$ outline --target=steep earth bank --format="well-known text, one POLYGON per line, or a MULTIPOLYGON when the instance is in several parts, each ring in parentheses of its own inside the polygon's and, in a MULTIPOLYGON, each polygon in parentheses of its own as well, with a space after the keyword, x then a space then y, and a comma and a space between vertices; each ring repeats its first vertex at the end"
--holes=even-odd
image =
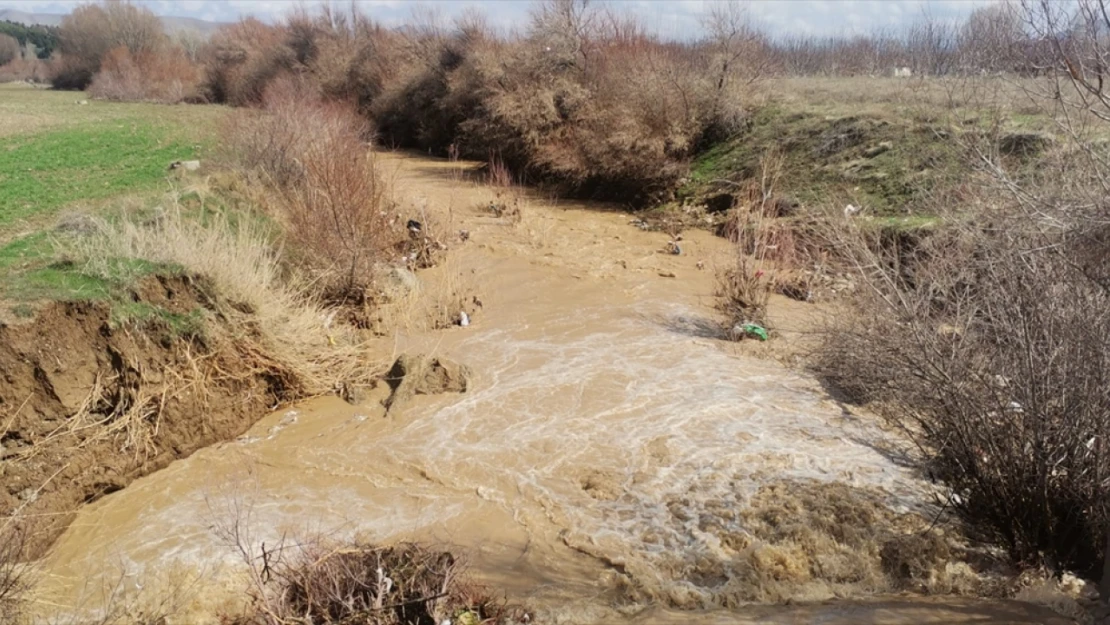
POLYGON ((148 276, 132 292, 134 310, 156 313, 141 321, 120 321, 109 302, 58 302, 45 306, 29 321, 0 325, 0 478, 0 518, 19 512, 29 556, 40 554, 68 526, 80 508, 206 446, 236 437, 283 399, 283 389, 279 379, 253 363, 248 353, 225 341, 214 341, 205 336, 202 323, 221 324, 221 317, 201 278, 148 276))

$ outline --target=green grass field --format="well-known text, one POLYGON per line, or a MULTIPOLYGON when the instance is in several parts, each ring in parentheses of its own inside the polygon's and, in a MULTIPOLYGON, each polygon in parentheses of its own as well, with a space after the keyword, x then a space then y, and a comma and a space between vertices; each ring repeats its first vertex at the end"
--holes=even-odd
POLYGON ((87 202, 115 196, 153 190, 165 181, 168 164, 175 160, 196 158, 199 148, 176 138, 167 137, 158 128, 140 121, 114 121, 91 127, 79 126, 9 139, 9 144, 0 153, 0 228, 11 225, 20 219, 50 217, 60 209, 80 201, 87 202))
MULTIPOLYGON (((0 84, 0 309, 25 317, 37 302, 56 300, 110 300, 120 318, 147 320, 161 317, 160 312, 134 307, 127 296, 128 287, 139 277, 153 273, 171 273, 176 270, 135 261, 102 263, 96 272, 67 258, 67 236, 54 230, 60 216, 69 213, 91 213, 110 220, 122 212, 156 206, 178 183, 167 167, 173 160, 204 159, 211 153, 225 108, 214 106, 171 106, 96 102, 73 104, 84 95, 0 84)), ((190 326, 191 320, 162 319, 173 325, 190 326)))

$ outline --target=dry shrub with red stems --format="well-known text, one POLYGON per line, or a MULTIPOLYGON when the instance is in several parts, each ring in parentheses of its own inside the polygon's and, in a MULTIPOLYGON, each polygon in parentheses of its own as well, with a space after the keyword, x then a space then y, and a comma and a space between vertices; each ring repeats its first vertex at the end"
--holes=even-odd
POLYGON ((207 98, 214 102, 222 102, 238 106, 260 103, 267 87, 270 82, 288 73, 294 67, 295 55, 286 43, 287 33, 285 29, 268 25, 254 18, 248 18, 219 29, 212 37, 202 56, 205 66, 203 89, 207 98))
POLYGON ((196 98, 200 79, 200 68, 189 60, 184 50, 178 47, 167 47, 151 52, 132 53, 125 47, 121 46, 109 51, 102 60, 100 70, 94 77, 88 91, 90 96, 107 100, 128 101, 148 101, 166 103, 176 103, 196 98))
POLYGON ((18 58, 0 67, 0 83, 19 81, 26 81, 36 83, 44 83, 48 81, 51 73, 49 62, 35 58, 27 59, 18 58))
POLYGON ((245 111, 232 118, 227 135, 227 146, 238 163, 258 175, 273 188, 271 205, 276 216, 286 224, 286 232, 299 263, 314 274, 314 280, 328 300, 366 305, 377 264, 385 259, 399 239, 387 184, 378 170, 368 142, 371 127, 350 105, 322 100, 311 87, 291 78, 273 83, 266 93, 263 112, 245 111))
POLYGON ((101 62, 110 51, 121 46, 126 48, 133 54, 144 54, 160 50, 167 42, 161 21, 150 9, 119 0, 107 0, 99 4, 87 4, 76 7, 70 14, 64 17, 58 31, 60 59, 53 66, 52 82, 55 88, 83 90, 91 83, 95 74, 100 70, 101 62))

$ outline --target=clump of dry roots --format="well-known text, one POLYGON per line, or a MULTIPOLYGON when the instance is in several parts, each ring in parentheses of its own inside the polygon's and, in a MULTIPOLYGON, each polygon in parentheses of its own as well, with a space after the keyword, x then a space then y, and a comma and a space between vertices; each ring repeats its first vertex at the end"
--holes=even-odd
POLYGON ((463 562, 450 553, 407 543, 383 547, 355 541, 351 543, 318 542, 300 546, 293 554, 263 552, 255 596, 249 613, 233 621, 237 625, 418 625, 449 622, 469 625, 522 623, 530 618, 522 609, 509 607, 504 601, 494 598, 489 590, 468 580, 463 562))

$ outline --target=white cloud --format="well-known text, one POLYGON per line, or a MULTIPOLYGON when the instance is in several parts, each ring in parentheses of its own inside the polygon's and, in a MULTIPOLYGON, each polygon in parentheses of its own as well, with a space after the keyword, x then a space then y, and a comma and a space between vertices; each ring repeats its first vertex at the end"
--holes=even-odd
MULTIPOLYGON (((927 13, 939 19, 958 19, 991 0, 753 0, 745 3, 751 16, 773 35, 789 33, 828 36, 850 36, 864 34, 878 28, 895 29, 905 25, 927 13)), ((362 9, 386 24, 393 25, 403 22, 417 4, 429 6, 449 18, 475 7, 484 12, 494 25, 504 28, 525 24, 532 2, 528 0, 430 0, 420 3, 403 0, 355 0, 362 9)), ((135 0, 161 15, 185 16, 216 21, 233 21, 244 16, 251 15, 272 22, 298 6, 314 7, 314 1, 284 0, 135 0)), ((605 0, 603 4, 638 14, 649 28, 669 37, 688 37, 699 31, 699 19, 717 3, 732 0, 605 0)), ((0 7, 36 13, 66 13, 80 2, 73 0, 0 0, 0 7)), ((345 8, 346 0, 337 0, 336 5, 345 8)))

